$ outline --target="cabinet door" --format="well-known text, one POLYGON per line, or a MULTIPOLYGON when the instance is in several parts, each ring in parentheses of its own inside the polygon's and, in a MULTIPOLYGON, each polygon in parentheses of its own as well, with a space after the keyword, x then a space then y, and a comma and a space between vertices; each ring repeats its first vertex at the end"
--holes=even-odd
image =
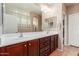
POLYGON ((38 56, 39 54, 39 39, 35 39, 35 40, 28 41, 28 55, 31 56, 38 56))
POLYGON ((56 35, 54 36, 55 44, 55 49, 59 48, 58 47, 58 35, 56 35))
POLYGON ((18 44, 17 44, 9 46, 6 47, 7 53, 11 56, 23 56, 23 50, 24 52, 23 48, 24 50, 23 46, 24 47, 22 43, 18 44))
POLYGON ((24 45, 24 56, 27 56, 27 49, 28 45, 27 47, 27 42, 25 42, 24 45))
POLYGON ((55 43, 54 36, 51 36, 51 51, 52 53, 55 49, 54 46, 55 48, 55 43))
POLYGON ((0 56, 8 56, 10 55, 6 52, 6 48, 4 47, 0 47, 0 56))

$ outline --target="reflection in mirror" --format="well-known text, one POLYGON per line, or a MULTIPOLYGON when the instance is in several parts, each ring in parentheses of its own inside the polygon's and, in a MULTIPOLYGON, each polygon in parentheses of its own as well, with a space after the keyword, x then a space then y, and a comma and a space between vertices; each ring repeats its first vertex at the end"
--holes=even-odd
POLYGON ((4 29, 3 27, 4 33, 12 33, 25 32, 32 32, 41 31, 42 23, 42 19, 41 21, 42 17, 41 19, 42 15, 42 14, 40 6, 37 5, 33 3, 5 3, 4 6, 4 15, 3 13, 4 17, 3 21, 4 27, 3 25, 4 29))
POLYGON ((51 18, 46 18, 45 21, 47 25, 47 30, 55 30, 57 26, 57 21, 56 17, 49 17, 51 18))

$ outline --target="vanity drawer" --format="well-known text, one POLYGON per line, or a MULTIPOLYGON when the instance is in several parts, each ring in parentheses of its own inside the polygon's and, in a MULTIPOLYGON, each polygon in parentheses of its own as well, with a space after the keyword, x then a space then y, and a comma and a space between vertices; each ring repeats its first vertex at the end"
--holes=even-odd
POLYGON ((44 53, 40 53, 40 56, 48 56, 50 54, 50 50, 45 51, 44 53))
POLYGON ((40 53, 41 53, 49 49, 50 47, 51 46, 47 46, 45 47, 41 49, 40 48, 40 53))
POLYGON ((41 38, 39 42, 40 44, 40 56, 46 56, 50 54, 50 47, 51 37, 49 36, 47 37, 41 38))
POLYGON ((40 50, 40 56, 46 56, 50 54, 50 46, 48 46, 40 50))
POLYGON ((47 42, 45 41, 50 41, 51 38, 49 37, 45 37, 40 39, 40 44, 43 43, 47 42))
POLYGON ((40 44, 40 48, 46 47, 46 46, 50 45, 50 41, 46 41, 46 42, 40 44))

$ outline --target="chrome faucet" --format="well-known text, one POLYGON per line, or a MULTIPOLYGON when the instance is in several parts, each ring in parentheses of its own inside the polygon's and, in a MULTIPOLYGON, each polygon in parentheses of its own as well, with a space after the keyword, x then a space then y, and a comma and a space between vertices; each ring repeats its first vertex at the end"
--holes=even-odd
POLYGON ((50 33, 51 29, 49 27, 47 30, 47 34, 50 33))
POLYGON ((47 31, 47 35, 49 33, 48 29, 47 31))
POLYGON ((23 34, 21 32, 20 37, 23 37, 23 34))
POLYGON ((48 28, 47 30, 47 34, 48 34, 50 30, 48 28))

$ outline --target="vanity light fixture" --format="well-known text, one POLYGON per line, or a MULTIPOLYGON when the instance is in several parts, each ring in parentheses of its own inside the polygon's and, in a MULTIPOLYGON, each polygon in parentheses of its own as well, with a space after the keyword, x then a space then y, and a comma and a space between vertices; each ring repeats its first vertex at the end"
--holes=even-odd
POLYGON ((52 10, 45 4, 40 4, 41 10, 42 11, 45 13, 49 12, 50 11, 52 10))

